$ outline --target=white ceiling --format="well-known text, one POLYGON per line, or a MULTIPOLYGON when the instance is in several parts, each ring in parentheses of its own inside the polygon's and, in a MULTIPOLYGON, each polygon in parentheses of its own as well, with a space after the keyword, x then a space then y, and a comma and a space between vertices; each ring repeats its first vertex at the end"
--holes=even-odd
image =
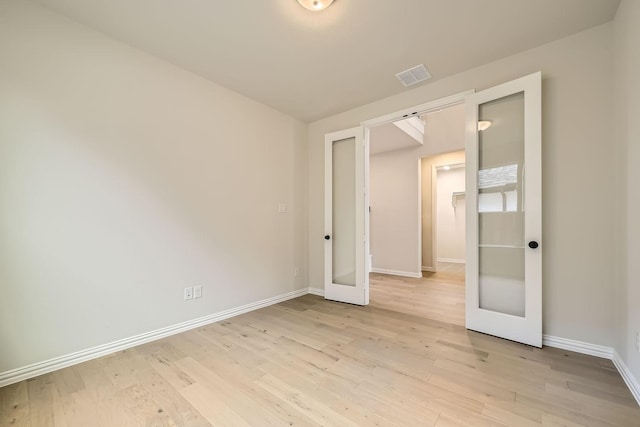
POLYGON ((620 0, 337 0, 324 12, 311 12, 299 6, 295 0, 34 0, 39 3, 111 36, 304 121, 311 121, 407 90, 395 79, 394 74, 421 63, 425 64, 433 76, 430 82, 548 42, 611 20, 620 0))
POLYGON ((374 155, 390 151, 406 148, 417 148, 422 144, 420 143, 392 123, 387 123, 382 125, 376 126, 370 129, 369 142, 370 140, 370 155, 374 155))

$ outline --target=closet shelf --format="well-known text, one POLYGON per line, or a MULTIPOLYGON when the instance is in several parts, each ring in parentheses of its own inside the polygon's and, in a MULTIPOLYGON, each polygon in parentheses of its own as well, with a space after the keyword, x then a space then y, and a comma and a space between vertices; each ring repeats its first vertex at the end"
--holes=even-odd
POLYGON ((454 209, 457 207, 457 202, 458 198, 464 198, 466 193, 464 192, 452 192, 452 205, 454 209))

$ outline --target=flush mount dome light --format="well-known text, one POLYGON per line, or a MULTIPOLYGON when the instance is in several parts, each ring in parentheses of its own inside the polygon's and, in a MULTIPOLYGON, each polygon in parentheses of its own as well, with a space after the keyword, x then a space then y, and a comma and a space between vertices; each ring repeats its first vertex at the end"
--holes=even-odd
POLYGON ((479 131, 483 131, 487 129, 491 126, 492 122, 487 120, 482 120, 478 122, 478 129, 479 131))
POLYGON ((332 4, 334 0, 297 0, 300 5, 309 10, 314 11, 320 11, 325 9, 332 4))

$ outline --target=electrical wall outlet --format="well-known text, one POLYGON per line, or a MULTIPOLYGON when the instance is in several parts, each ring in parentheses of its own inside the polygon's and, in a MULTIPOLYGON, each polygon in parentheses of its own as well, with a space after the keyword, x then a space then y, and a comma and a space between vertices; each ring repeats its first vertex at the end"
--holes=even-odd
POLYGON ((187 287, 185 288, 184 289, 184 300, 189 300, 193 299, 193 288, 191 287, 187 287))
POLYGON ((639 353, 640 351, 640 332, 636 331, 636 348, 639 353))
POLYGON ((200 285, 198 285, 193 287, 193 296, 194 298, 198 298, 202 297, 202 286, 200 285))
POLYGON ((299 267, 295 267, 294 270, 294 277, 299 277, 300 273, 300 271, 299 267))

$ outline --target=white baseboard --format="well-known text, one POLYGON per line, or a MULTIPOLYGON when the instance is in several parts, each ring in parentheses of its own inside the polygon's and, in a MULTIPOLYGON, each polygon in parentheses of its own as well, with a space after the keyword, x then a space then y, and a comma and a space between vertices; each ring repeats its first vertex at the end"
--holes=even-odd
POLYGON ((284 294, 209 315, 127 338, 69 354, 8 371, 0 373, 0 387, 11 384, 93 359, 142 344, 213 323, 235 316, 308 294, 310 289, 305 288, 284 294))
POLYGON ((634 397, 640 406, 640 385, 639 381, 635 378, 627 366, 616 351, 614 349, 612 360, 617 369, 634 397))
POLYGON ((424 271, 432 272, 436 272, 436 269, 433 267, 422 266, 421 270, 424 271))
POLYGON ((543 335, 543 345, 556 348, 572 351, 579 353, 603 358, 611 360, 625 382, 633 396, 640 406, 640 384, 631 372, 614 348, 553 336, 543 335))
POLYGON ((310 287, 308 289, 308 293, 310 294, 324 297, 324 289, 320 288, 310 287))
POLYGON ((452 263, 456 263, 465 264, 467 260, 463 259, 447 258, 438 258, 437 261, 438 262, 452 263))
MULTIPOLYGON (((73 365, 152 341, 210 324, 235 316, 262 308, 308 294, 324 296, 324 289, 309 287, 234 308, 131 337, 109 343, 8 371, 0 373, 0 388, 8 385, 73 365)), ((543 345, 612 360, 636 400, 640 406, 640 384, 634 376, 616 351, 612 348, 549 335, 543 335, 543 345)), ((410 277, 416 277, 414 273, 402 272, 374 268, 374 272, 410 277)))
POLYGON ((416 278, 421 278, 423 274, 419 273, 402 271, 384 269, 376 268, 372 268, 371 272, 376 273, 392 275, 405 277, 416 278))
POLYGON ((543 345, 556 348, 572 351, 579 353, 603 358, 612 360, 614 351, 613 348, 564 338, 547 335, 543 335, 543 345))

